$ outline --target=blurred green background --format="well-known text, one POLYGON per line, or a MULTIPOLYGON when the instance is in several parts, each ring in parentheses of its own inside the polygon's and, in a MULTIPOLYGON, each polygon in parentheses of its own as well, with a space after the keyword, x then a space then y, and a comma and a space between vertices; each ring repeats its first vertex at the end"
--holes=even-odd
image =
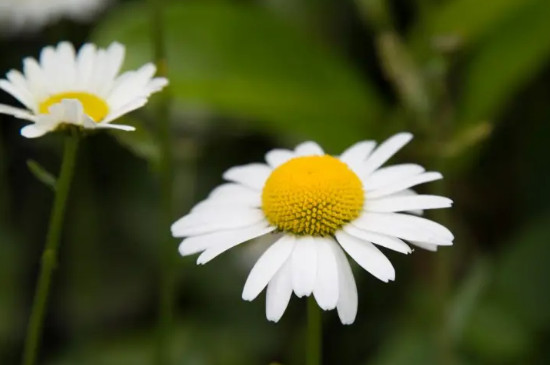
MULTIPOLYGON (((359 311, 355 325, 342 327, 334 311, 324 314, 324 364, 424 365, 429 364, 550 364, 550 313, 550 163, 550 4, 549 0, 289 0, 166 1, 165 18, 176 173, 176 210, 179 217, 221 181, 221 173, 230 166, 261 160, 268 149, 313 139, 335 155, 360 139, 383 139, 400 130, 412 131, 416 137, 392 162, 418 161, 445 174, 445 182, 420 188, 449 196, 456 202, 452 210, 427 214, 449 226, 456 235, 455 246, 433 253, 417 249, 411 256, 385 251, 397 269, 396 281, 386 285, 355 266, 359 293, 359 311)), ((149 106, 125 119, 140 129, 135 133, 99 134, 88 138, 81 149, 66 222, 61 256, 47 318, 41 358, 44 364, 136 365, 153 363, 159 268, 159 246, 169 232, 161 227, 157 178, 159 148, 154 139, 156 95, 149 106)), ((279 324, 266 322, 263 295, 250 304, 240 299, 246 276, 266 243, 250 242, 203 266, 195 266, 194 257, 178 258, 177 315, 171 347, 173 364, 303 364, 305 301, 294 298, 279 324)), ((0 115, 0 364, 18 363, 53 194, 28 171, 26 161, 32 158, 54 173, 58 170, 62 145, 60 135, 30 141, 19 136, 20 121, 0 115)), ((13 68, 20 69, 23 57, 37 57, 42 46, 68 39, 78 45, 90 40, 105 46, 114 40, 127 44, 127 69, 152 59, 147 1, 116 1, 89 24, 61 20, 38 32, 0 35, 0 75, 13 68)), ((0 103, 16 104, 6 93, 0 93, 0 103)))

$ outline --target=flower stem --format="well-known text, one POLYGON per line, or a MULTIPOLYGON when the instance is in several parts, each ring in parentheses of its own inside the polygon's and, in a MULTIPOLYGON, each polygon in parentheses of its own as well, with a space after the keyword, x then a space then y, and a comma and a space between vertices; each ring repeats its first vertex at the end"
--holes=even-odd
MULTIPOLYGON (((156 362, 160 365, 170 364, 170 340, 173 320, 176 284, 176 261, 175 246, 172 240, 168 237, 170 225, 173 219, 173 182, 174 174, 170 119, 169 117, 170 95, 166 92, 160 96, 157 110, 158 134, 158 139, 161 151, 160 164, 159 168, 162 210, 161 235, 160 253, 159 258, 160 275, 156 354, 156 362)), ((164 0, 150 0, 150 18, 152 43, 158 76, 165 77, 167 73, 166 48, 164 40, 163 15, 164 0)))
POLYGON ((306 365, 321 365, 322 341, 322 318, 320 309, 312 296, 308 297, 307 314, 307 342, 306 365))
POLYGON ((25 342, 22 364, 27 365, 34 365, 36 361, 44 320, 53 272, 57 265, 57 255, 67 200, 74 171, 79 141, 79 137, 76 133, 66 137, 62 164, 60 174, 56 186, 55 198, 50 220, 45 247, 43 252, 40 272, 35 294, 25 342))

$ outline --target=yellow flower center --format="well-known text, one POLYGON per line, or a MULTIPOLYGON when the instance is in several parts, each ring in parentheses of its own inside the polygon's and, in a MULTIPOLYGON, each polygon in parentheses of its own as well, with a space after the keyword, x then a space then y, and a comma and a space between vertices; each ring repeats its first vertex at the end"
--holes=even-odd
POLYGON ((318 156, 298 157, 288 161, 275 169, 266 181, 262 194, 262 210, 270 223, 277 226, 279 230, 299 235, 324 236, 334 235, 336 231, 359 216, 364 202, 364 194, 361 181, 358 177, 346 164, 330 155, 318 156))
POLYGON ((96 122, 99 122, 105 118, 109 111, 109 108, 106 102, 100 98, 92 94, 84 92, 66 92, 53 95, 39 104, 39 112, 43 114, 48 113, 49 109, 51 106, 60 102, 64 99, 75 99, 79 100, 83 107, 85 113, 96 122))

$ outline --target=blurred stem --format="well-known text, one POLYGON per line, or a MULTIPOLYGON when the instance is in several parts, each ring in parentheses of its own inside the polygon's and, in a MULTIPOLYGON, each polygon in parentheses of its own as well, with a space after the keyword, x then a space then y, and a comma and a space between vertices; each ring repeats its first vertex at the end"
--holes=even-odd
POLYGON ((322 343, 322 320, 321 311, 313 296, 308 297, 307 312, 307 342, 306 365, 321 365, 322 343))
POLYGON ((375 31, 375 44, 381 67, 385 76, 392 85, 403 106, 414 116, 414 120, 419 129, 427 129, 429 125, 429 120, 433 105, 426 80, 415 59, 400 35, 395 29, 393 16, 389 8, 387 0, 356 0, 358 9, 365 25, 375 31))
POLYGON ((51 283, 53 272, 57 265, 58 250, 63 222, 65 213, 66 204, 74 172, 79 140, 79 136, 75 133, 66 137, 62 164, 56 187, 55 198, 49 225, 45 247, 42 256, 42 262, 38 282, 35 293, 32 310, 28 327, 23 356, 22 364, 27 365, 34 365, 36 361, 43 325, 51 283))
MULTIPOLYGON (((170 341, 174 316, 175 288, 176 276, 175 247, 169 236, 169 228, 173 218, 173 189, 174 169, 170 120, 169 116, 170 96, 165 92, 160 95, 156 116, 159 129, 158 136, 161 152, 159 171, 161 188, 162 214, 159 263, 160 271, 160 281, 159 290, 157 339, 156 354, 156 362, 160 365, 170 364, 170 341)), ((152 43, 158 75, 165 77, 167 73, 167 68, 165 38, 163 24, 163 14, 164 0, 150 0, 150 16, 152 43)))

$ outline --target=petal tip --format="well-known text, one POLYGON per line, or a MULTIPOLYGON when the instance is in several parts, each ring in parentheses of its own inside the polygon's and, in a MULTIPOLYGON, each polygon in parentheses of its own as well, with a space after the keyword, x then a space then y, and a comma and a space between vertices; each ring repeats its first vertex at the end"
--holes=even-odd
POLYGON ((278 322, 280 319, 280 317, 272 317, 268 316, 266 317, 269 322, 278 323, 278 322))
POLYGON ((254 298, 250 295, 251 294, 243 291, 242 295, 242 299, 245 301, 251 302, 256 298, 254 298))

